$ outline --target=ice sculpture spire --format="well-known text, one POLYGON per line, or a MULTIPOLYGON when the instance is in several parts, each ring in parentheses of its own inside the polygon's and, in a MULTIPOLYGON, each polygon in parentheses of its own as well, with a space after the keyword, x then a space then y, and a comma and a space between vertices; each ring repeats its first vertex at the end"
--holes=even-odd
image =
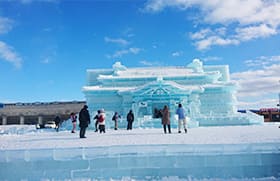
POLYGON ((114 71, 126 70, 127 69, 124 65, 120 64, 122 63, 118 61, 114 63, 112 67, 113 67, 114 71))
POLYGON ((204 72, 203 69, 203 63, 198 59, 193 59, 192 63, 188 64, 187 67, 193 69, 194 72, 200 73, 204 72))

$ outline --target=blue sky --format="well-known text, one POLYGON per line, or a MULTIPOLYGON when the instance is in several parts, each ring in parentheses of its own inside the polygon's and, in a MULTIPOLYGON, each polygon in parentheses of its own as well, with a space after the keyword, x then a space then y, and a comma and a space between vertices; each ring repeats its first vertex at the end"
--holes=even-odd
POLYGON ((239 103, 238 108, 245 108, 276 107, 280 90, 280 12, 280 1, 244 0, 212 0, 208 1, 200 0, 140 0, 130 1, 126 0, 116 1, 111 0, 73 1, 46 0, 38 1, 28 0, 8 1, 0 1, 0 80, 1 84, 0 97, 0 102, 32 102, 85 100, 84 96, 81 91, 86 82, 86 69, 97 68, 111 68, 114 62, 121 61, 126 67, 151 66, 185 66, 195 58, 199 58, 206 65, 230 65, 231 79, 241 85, 237 95, 239 103))

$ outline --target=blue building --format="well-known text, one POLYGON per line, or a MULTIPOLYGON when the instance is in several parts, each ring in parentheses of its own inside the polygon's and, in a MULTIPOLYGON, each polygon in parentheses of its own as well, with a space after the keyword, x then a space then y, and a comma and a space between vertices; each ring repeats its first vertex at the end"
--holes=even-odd
POLYGON ((171 112, 171 124, 176 127, 177 123, 175 112, 180 102, 183 106, 189 119, 188 127, 204 126, 237 125, 262 124, 264 118, 251 112, 241 113, 237 112, 236 106, 237 102, 235 95, 237 90, 237 85, 230 80, 229 68, 227 65, 205 66, 199 59, 195 59, 186 66, 179 67, 175 66, 163 67, 147 67, 127 68, 119 62, 116 62, 111 69, 87 69, 87 85, 82 88, 92 117, 98 109, 105 109, 107 117, 107 125, 110 126, 111 118, 114 112, 118 112, 123 118, 120 125, 125 127, 126 121, 126 115, 131 108, 134 112, 136 119, 134 123, 134 127, 161 127, 160 115, 157 115, 166 104, 171 112))

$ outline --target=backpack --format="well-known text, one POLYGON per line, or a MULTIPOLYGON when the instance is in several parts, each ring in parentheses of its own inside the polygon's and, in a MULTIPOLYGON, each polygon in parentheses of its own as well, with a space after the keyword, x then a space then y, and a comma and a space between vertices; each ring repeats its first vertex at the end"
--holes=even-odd
POLYGON ((104 117, 105 116, 101 115, 98 117, 98 122, 103 122, 104 121, 104 117))

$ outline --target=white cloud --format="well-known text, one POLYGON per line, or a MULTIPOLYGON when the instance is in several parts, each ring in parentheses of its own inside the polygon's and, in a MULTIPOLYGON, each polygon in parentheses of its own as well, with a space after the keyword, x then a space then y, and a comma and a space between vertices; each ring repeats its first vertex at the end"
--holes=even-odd
POLYGON ((0 34, 8 33, 13 27, 13 22, 14 24, 13 20, 9 19, 10 18, 0 17, 0 34))
POLYGON ((188 1, 190 0, 149 0, 146 4, 144 8, 144 11, 147 12, 158 12, 163 10, 164 8, 169 7, 174 7, 182 9, 185 9, 189 7, 193 4, 192 0, 188 1))
POLYGON ((206 28, 190 34, 190 36, 198 50, 203 50, 211 48, 213 46, 235 45, 245 41, 248 41, 253 39, 270 37, 279 33, 280 19, 280 13, 278 13, 280 8, 280 0, 267 0, 269 1, 261 0, 213 0, 209 1, 201 0, 149 0, 144 8, 146 12, 159 12, 166 8, 171 7, 182 10, 186 10, 194 6, 198 8, 200 13, 198 14, 200 21, 203 25, 216 25, 223 26, 219 29, 213 30, 206 28), (234 31, 226 32, 226 26, 232 25, 234 31))
POLYGON ((201 59, 206 62, 213 61, 218 61, 223 59, 221 57, 211 56, 207 56, 209 57, 205 57, 201 59))
POLYGON ((233 33, 231 34, 227 34, 227 29, 224 27, 212 30, 209 28, 200 30, 200 31, 194 33, 190 33, 190 38, 194 40, 195 40, 195 45, 198 50, 205 50, 210 48, 213 46, 237 45, 242 42, 249 41, 253 39, 264 38, 272 36, 277 34, 277 30, 276 29, 265 24, 261 24, 259 25, 243 27, 237 27, 233 33))
POLYGON ((202 6, 208 10, 210 10, 205 17, 205 21, 207 22, 216 23, 221 23, 238 22, 242 24, 250 24, 260 20, 252 20, 254 16, 260 13, 259 11, 264 8, 266 8, 263 1, 259 0, 253 0, 255 1, 247 0, 232 0, 226 1, 220 0, 216 2, 218 3, 213 4, 205 3, 202 2, 201 5, 202 6))
POLYGON ((251 26, 243 28, 237 28, 236 31, 237 35, 236 35, 239 40, 243 41, 247 41, 253 39, 259 38, 263 38, 271 36, 277 34, 277 33, 276 29, 268 26, 269 25, 263 24, 261 24, 257 26, 251 26))
POLYGON ((5 43, 6 42, 0 41, 0 58, 5 61, 7 61, 11 63, 17 68, 21 68, 22 64, 22 60, 20 56, 14 51, 13 47, 10 46, 5 43))
POLYGON ((212 30, 210 28, 202 29, 199 31, 194 33, 190 33, 189 35, 191 39, 195 40, 199 40, 204 39, 211 36, 221 36, 221 37, 226 35, 227 29, 224 27, 220 27, 212 30))
POLYGON ((130 43, 126 40, 121 38, 112 38, 106 37, 105 36, 104 41, 108 43, 113 43, 125 46, 129 44, 130 43))
POLYGON ((239 96, 243 97, 250 96, 261 96, 265 94, 272 93, 278 93, 280 89, 280 83, 279 85, 280 75, 279 77, 280 64, 276 64, 269 66, 262 69, 245 71, 245 72, 234 73, 231 75, 232 79, 237 80, 241 87, 239 91, 239 96))
MULTIPOLYGON (((20 56, 17 54, 13 48, 14 47, 9 46, 9 45, 2 41, 0 41, 0 59, 1 59, 8 62, 12 63, 16 68, 21 68, 22 64, 22 60, 20 56)), ((0 17, 0 34, 4 34, 10 32, 13 27, 14 21, 8 18, 4 17, 0 17)))
POLYGON ((184 53, 181 51, 175 51, 177 52, 173 52, 172 55, 174 57, 178 57, 182 55, 184 53))
POLYGON ((229 45, 238 45, 240 42, 238 40, 234 39, 225 39, 221 37, 217 36, 210 36, 205 39, 199 40, 195 42, 195 44, 198 50, 205 50, 210 48, 211 46, 216 45, 222 46, 229 45))
POLYGON ((194 33, 190 33, 190 38, 195 40, 199 39, 203 39, 209 35, 210 34, 212 34, 212 30, 209 29, 211 28, 205 28, 207 29, 202 29, 199 31, 194 33))
POLYGON ((279 103, 278 99, 274 98, 276 99, 271 99, 267 98, 269 99, 264 99, 251 102, 247 102, 239 101, 237 106, 241 109, 252 109, 269 108, 275 108, 278 103, 279 103))
POLYGON ((252 106, 260 108, 261 107, 266 107, 276 106, 275 102, 277 102, 277 97, 280 90, 280 78, 279 74, 280 66, 280 61, 279 56, 267 57, 262 56, 255 60, 245 61, 245 64, 250 63, 258 62, 262 61, 273 62, 275 63, 268 66, 267 65, 263 65, 256 70, 248 70, 248 71, 232 73, 231 78, 236 81, 239 85, 239 89, 237 93, 238 100, 242 101, 238 104, 242 107, 247 106, 252 106))
POLYGON ((257 59, 253 60, 246 60, 244 61, 245 65, 249 67, 250 68, 258 68, 262 67, 261 68, 269 66, 275 64, 280 64, 280 56, 273 56, 269 57, 263 56, 258 57, 257 59))
POLYGON ((233 37, 227 38, 229 37, 226 37, 227 30, 225 27, 222 27, 211 30, 210 28, 202 29, 200 31, 193 33, 191 33, 189 34, 191 39, 195 40, 195 42, 194 44, 198 50, 204 50, 209 49, 213 46, 220 46, 233 45, 237 45, 241 42, 239 40, 233 37))
POLYGON ((271 0, 267 1, 263 0, 230 0, 226 1, 222 0, 213 0, 209 1, 201 0, 149 0, 146 4, 144 8, 147 12, 158 12, 168 7, 174 7, 183 10, 190 8, 195 6, 199 8, 202 13, 201 16, 205 22, 216 24, 217 23, 223 24, 227 24, 233 22, 237 22, 244 25, 257 23, 266 22, 270 25, 279 25, 280 21, 280 16, 278 12, 280 8, 280 0, 271 0))
POLYGON ((113 55, 107 55, 107 58, 119 58, 123 56, 123 55, 130 54, 138 54, 141 50, 140 48, 132 47, 127 49, 121 50, 116 51, 113 55))
POLYGON ((133 34, 133 29, 129 27, 125 29, 122 34, 127 37, 130 38, 135 36, 134 32, 133 34))
POLYGON ((153 61, 143 60, 139 62, 141 64, 145 66, 160 66, 161 65, 160 61, 153 61))
POLYGON ((137 54, 139 53, 141 49, 139 48, 130 48, 128 49, 130 53, 137 54))

